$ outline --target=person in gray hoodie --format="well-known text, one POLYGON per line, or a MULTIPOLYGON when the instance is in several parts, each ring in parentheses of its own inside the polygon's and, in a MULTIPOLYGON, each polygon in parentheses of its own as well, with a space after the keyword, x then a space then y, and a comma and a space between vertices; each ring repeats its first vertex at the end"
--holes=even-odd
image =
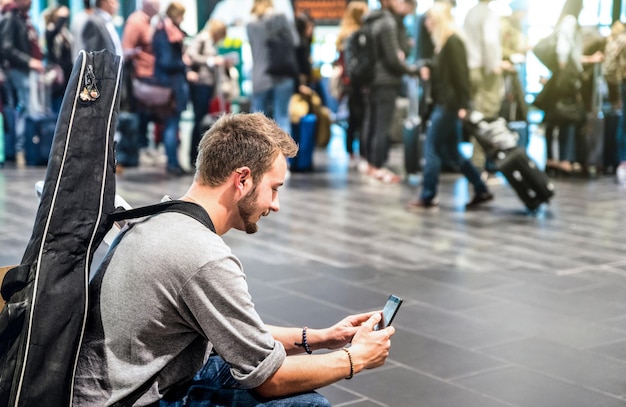
POLYGON ((418 69, 406 63, 406 56, 400 43, 398 33, 401 23, 397 16, 401 15, 404 5, 408 0, 381 0, 381 8, 370 13, 365 19, 365 24, 371 24, 377 55, 374 78, 369 87, 368 99, 366 104, 364 124, 366 161, 368 165, 367 172, 371 177, 384 183, 398 183, 402 179, 384 166, 388 159, 390 144, 389 134, 395 110, 395 101, 399 94, 402 83, 402 76, 406 74, 417 75, 418 69))

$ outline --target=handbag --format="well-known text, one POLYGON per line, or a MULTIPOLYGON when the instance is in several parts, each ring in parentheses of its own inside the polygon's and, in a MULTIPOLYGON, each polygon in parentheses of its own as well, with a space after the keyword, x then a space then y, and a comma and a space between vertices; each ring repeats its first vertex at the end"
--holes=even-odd
POLYGON ((564 98, 556 102, 552 111, 551 119, 558 123, 565 124, 581 124, 585 121, 586 111, 583 102, 576 98, 564 98))
POLYGON ((265 24, 267 32, 267 37, 266 44, 268 52, 268 64, 266 72, 272 75, 281 76, 296 76, 298 73, 298 66, 296 58, 295 47, 291 32, 282 20, 285 20, 284 16, 278 15, 267 20, 265 24))
POLYGON ((132 82, 133 94, 136 100, 147 107, 164 107, 170 105, 173 98, 173 92, 172 88, 147 83, 136 78, 132 78, 132 82))
POLYGON ((558 67, 558 59, 556 51, 557 42, 558 38, 558 31, 556 30, 546 37, 542 39, 534 46, 532 50, 535 55, 539 61, 547 67, 550 71, 555 72, 558 67))

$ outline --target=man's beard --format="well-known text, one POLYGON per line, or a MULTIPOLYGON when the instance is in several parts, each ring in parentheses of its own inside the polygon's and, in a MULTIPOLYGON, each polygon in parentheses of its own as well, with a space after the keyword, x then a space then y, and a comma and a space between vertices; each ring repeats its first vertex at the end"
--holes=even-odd
POLYGON ((258 231, 258 227, 255 221, 251 220, 255 212, 255 207, 258 196, 256 185, 252 191, 238 202, 239 213, 244 223, 245 229, 246 234, 253 234, 258 231))

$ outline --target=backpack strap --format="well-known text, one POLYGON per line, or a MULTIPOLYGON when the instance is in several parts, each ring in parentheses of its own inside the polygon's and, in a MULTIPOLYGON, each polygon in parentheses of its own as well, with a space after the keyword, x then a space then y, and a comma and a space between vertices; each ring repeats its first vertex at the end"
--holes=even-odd
POLYGON ((195 203, 179 200, 171 200, 141 207, 125 210, 120 210, 112 213, 111 217, 114 222, 117 222, 123 220, 132 219, 154 215, 166 212, 176 212, 184 214, 196 220, 215 233, 216 231, 212 221, 206 210, 199 205, 195 203))

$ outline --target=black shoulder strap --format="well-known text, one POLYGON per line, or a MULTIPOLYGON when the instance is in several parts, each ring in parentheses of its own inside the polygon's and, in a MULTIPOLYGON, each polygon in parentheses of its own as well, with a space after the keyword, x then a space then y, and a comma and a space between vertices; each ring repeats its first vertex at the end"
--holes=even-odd
POLYGON ((113 222, 129 219, 133 219, 157 214, 165 212, 176 212, 184 214, 198 221, 215 233, 217 232, 209 215, 204 208, 197 204, 190 202, 178 200, 173 200, 126 210, 120 210, 115 212, 111 215, 113 222))

